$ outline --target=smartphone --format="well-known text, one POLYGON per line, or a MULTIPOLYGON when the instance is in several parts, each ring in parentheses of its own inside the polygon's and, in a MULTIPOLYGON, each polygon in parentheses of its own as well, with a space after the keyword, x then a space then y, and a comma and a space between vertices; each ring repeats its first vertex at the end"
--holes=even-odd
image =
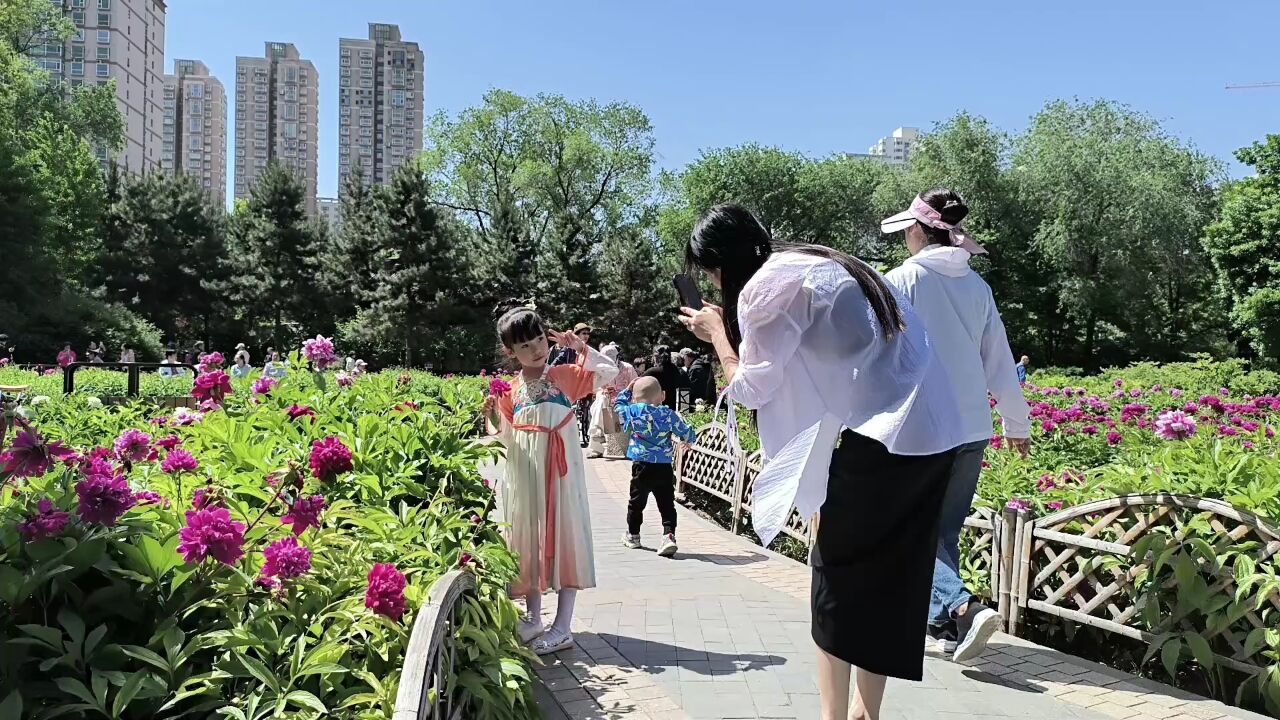
POLYGON ((679 297, 682 307, 687 307, 694 310, 701 310, 703 307, 703 302, 696 283, 691 277, 686 274, 678 274, 673 277, 673 282, 679 297))

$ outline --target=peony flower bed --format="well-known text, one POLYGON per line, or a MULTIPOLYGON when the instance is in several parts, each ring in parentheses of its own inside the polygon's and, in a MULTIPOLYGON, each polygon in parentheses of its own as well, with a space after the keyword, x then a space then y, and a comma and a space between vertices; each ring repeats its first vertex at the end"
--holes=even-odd
MULTIPOLYGON (((224 717, 390 718, 410 628, 434 580, 457 568, 476 574, 480 591, 459 616, 463 648, 447 681, 472 699, 466 717, 534 717, 526 655, 515 640, 516 609, 504 593, 516 567, 491 518, 493 494, 474 469, 489 451, 471 441, 486 379, 448 383, 419 374, 361 375, 345 386, 299 371, 276 383, 227 379, 218 357, 204 357, 202 374, 182 390, 202 402, 202 411, 158 409, 146 401, 105 408, 81 393, 22 408, 0 448, 0 717, 224 717)), ((332 345, 310 340, 307 358, 315 367, 329 364, 332 345)))

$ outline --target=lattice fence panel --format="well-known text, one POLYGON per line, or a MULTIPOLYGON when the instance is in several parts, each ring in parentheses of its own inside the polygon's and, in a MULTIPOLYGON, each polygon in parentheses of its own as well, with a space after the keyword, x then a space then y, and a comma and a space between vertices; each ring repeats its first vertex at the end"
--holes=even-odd
POLYGON ((1262 648, 1250 651, 1244 646, 1251 631, 1280 623, 1280 594, 1273 592, 1261 599, 1256 588, 1237 599, 1236 563, 1213 560, 1237 551, 1253 560, 1259 570, 1276 569, 1280 534, 1258 518, 1219 501, 1186 496, 1152 495, 1113 498, 1073 507, 1026 524, 1021 541, 1017 593, 1019 606, 1149 643, 1165 632, 1197 631, 1208 640, 1220 663, 1249 673, 1269 664, 1262 648), (1211 607, 1218 598, 1223 612, 1175 611, 1179 588, 1203 582, 1210 598, 1198 607, 1211 607), (1166 562, 1152 573, 1160 548, 1142 540, 1155 533, 1161 536, 1172 560, 1184 553, 1193 559, 1179 582, 1173 564, 1166 562), (1159 603, 1152 609, 1143 610, 1154 601, 1159 603))
POLYGON ((679 482, 691 485, 729 502, 734 503, 734 475, 739 459, 729 448, 727 429, 722 424, 712 423, 698 430, 694 445, 681 454, 679 466, 679 482))
POLYGON ((999 560, 996 525, 1000 517, 988 507, 974 507, 964 523, 960 538, 961 576, 970 591, 988 600, 994 600, 998 586, 999 560))
MULTIPOLYGON (((754 489, 754 483, 763 468, 763 461, 762 454, 758 451, 746 457, 743 487, 742 508, 745 513, 751 512, 754 489)), ((806 544, 810 541, 810 520, 801 516, 794 508, 781 532, 806 544)))

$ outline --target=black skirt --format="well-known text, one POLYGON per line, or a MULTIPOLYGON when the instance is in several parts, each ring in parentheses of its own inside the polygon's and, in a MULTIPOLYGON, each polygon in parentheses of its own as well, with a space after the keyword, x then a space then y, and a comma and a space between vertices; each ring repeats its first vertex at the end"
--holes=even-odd
POLYGON ((846 430, 832 458, 826 499, 822 507, 816 541, 811 554, 812 576, 811 594, 812 636, 819 649, 871 673, 917 681, 922 679, 925 634, 937 542, 939 514, 954 456, 954 450, 930 456, 893 455, 879 442, 846 430))

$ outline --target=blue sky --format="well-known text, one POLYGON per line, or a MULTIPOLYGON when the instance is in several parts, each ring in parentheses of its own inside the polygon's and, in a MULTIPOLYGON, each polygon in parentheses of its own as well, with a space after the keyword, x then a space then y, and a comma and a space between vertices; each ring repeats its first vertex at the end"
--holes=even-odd
POLYGON ((398 23, 405 37, 420 43, 426 54, 426 112, 454 112, 477 103, 490 87, 631 102, 646 110, 654 125, 660 166, 677 169, 697 157, 700 150, 756 141, 820 156, 841 151, 863 152, 878 138, 903 125, 927 128, 962 109, 984 116, 1005 130, 1018 130, 1048 101, 1059 98, 1108 98, 1124 102, 1161 120, 1168 131, 1229 163, 1233 176, 1244 171, 1231 157, 1233 150, 1280 129, 1280 89, 1226 92, 1226 84, 1280 80, 1280 61, 1272 50, 1280 11, 1278 0, 1232 0, 1223 4, 1192 0, 1077 0, 1070 2, 991 0, 864 3, 835 0, 594 0, 534 1, 500 0, 168 0, 166 70, 175 58, 202 59, 227 86, 233 103, 235 56, 262 56, 264 40, 293 42, 320 72, 320 194, 336 194, 337 54, 339 37, 366 37, 368 21, 398 23))

